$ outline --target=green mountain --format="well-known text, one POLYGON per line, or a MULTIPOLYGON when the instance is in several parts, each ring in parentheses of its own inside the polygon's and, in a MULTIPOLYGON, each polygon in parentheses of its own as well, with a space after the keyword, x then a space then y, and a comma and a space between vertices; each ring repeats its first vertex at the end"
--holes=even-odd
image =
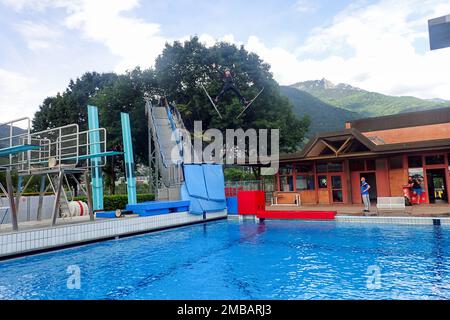
POLYGON ((434 99, 426 100, 408 96, 390 96, 374 92, 370 92, 347 84, 335 84, 325 79, 294 83, 291 87, 307 92, 313 96, 333 106, 341 108, 358 113, 365 117, 388 115, 400 113, 424 110, 436 108, 449 107, 450 101, 439 99, 434 99))
POLYGON ((289 86, 281 86, 280 89, 282 94, 286 96, 289 99, 293 106, 293 111, 300 116, 308 115, 311 121, 310 127, 306 137, 311 138, 317 133, 322 132, 342 130, 346 121, 350 121, 362 117, 360 114, 339 108, 337 108, 323 101, 304 91, 299 90, 289 86))

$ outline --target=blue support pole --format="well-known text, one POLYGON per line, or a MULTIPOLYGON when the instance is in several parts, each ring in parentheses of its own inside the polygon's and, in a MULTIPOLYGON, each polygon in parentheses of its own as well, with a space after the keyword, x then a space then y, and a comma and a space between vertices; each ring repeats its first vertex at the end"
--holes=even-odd
MULTIPOLYGON (((91 161, 92 167, 91 171, 91 175, 93 206, 93 210, 103 210, 104 206, 103 201, 103 182, 102 173, 100 165, 101 161, 100 156, 99 158, 92 158, 91 161)), ((96 154, 101 153, 100 131, 94 131, 89 133, 89 144, 90 142, 89 150, 90 154, 96 154)), ((94 106, 88 105, 88 120, 89 130, 98 129, 99 125, 98 108, 94 106)))
POLYGON ((135 171, 134 173, 135 168, 132 143, 130 121, 129 114, 125 113, 121 113, 121 117, 122 131, 124 151, 125 166, 127 185, 128 204, 137 204, 136 184, 135 171))
POLYGON ((18 176, 18 179, 17 190, 19 193, 22 192, 23 182, 23 176, 18 176))

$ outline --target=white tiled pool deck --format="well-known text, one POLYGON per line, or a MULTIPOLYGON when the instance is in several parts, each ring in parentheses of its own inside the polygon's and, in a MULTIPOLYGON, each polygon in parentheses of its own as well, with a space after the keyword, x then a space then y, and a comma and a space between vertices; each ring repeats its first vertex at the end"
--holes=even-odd
POLYGON ((362 223, 383 224, 393 224, 416 225, 433 225, 437 224, 444 225, 450 225, 450 218, 446 217, 409 217, 397 216, 399 217, 391 216, 387 217, 379 216, 351 216, 339 215, 335 217, 335 221, 340 222, 362 223))
POLYGON ((139 233, 171 227, 180 226, 198 222, 207 221, 226 217, 228 212, 224 211, 213 213, 208 213, 205 218, 201 215, 194 215, 187 212, 172 213, 168 214, 144 217, 136 217, 117 219, 97 219, 93 222, 89 221, 62 225, 51 227, 43 227, 36 229, 25 229, 14 232, 2 232, 0 235, 0 258, 56 248, 66 246, 81 244, 87 242, 95 241, 139 233))

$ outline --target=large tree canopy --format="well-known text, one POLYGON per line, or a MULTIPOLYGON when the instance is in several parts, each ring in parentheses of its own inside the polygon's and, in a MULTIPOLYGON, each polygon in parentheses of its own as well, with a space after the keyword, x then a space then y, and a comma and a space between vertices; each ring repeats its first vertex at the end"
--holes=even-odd
POLYGON ((294 151, 303 139, 310 121, 306 118, 300 119, 293 114, 291 106, 287 98, 281 96, 279 88, 270 71, 270 66, 262 61, 256 54, 250 53, 241 47, 222 42, 208 48, 200 42, 196 36, 183 43, 177 42, 167 44, 161 55, 157 58, 155 68, 158 84, 170 98, 178 103, 186 125, 188 129, 193 129, 193 122, 201 119, 204 128, 217 128, 223 130, 227 128, 241 128, 245 129, 274 128, 280 129, 280 150, 285 151, 294 151), (218 70, 217 66, 224 68, 230 68, 235 75, 236 85, 247 99, 251 99, 264 87, 264 91, 243 116, 239 120, 235 118, 242 109, 241 103, 232 93, 226 94, 218 106, 223 116, 223 120, 218 116, 201 87, 202 83, 213 97, 220 91, 222 74, 218 70))
POLYGON ((59 93, 55 96, 46 98, 35 114, 33 121, 33 127, 34 131, 40 131, 73 123, 79 124, 82 128, 86 128, 87 124, 87 110, 86 106, 90 98, 94 96, 104 87, 113 83, 117 80, 118 76, 113 73, 105 73, 101 74, 96 72, 90 72, 83 75, 75 81, 71 80, 67 88, 63 93, 59 93))
MULTIPOLYGON (((154 69, 143 70, 137 68, 124 74, 90 72, 70 83, 64 92, 45 99, 33 118, 33 130, 38 131, 73 123, 79 124, 82 130, 87 127, 87 103, 99 106, 100 124, 108 130, 108 149, 119 149, 121 144, 121 135, 120 112, 128 112, 130 115, 136 163, 148 164, 148 148, 147 125, 144 107, 144 96, 152 97, 163 94, 177 103, 187 128, 192 130, 194 121, 199 120, 203 121, 203 129, 214 128, 222 130, 229 128, 280 129, 280 151, 295 151, 302 141, 309 125, 309 119, 296 117, 287 98, 281 96, 279 88, 270 71, 270 66, 262 61, 256 54, 247 52, 245 48, 221 42, 210 48, 200 43, 196 36, 188 41, 167 44, 161 55, 157 58, 154 69), (264 91, 260 96, 240 119, 236 120, 236 116, 242 109, 242 105, 232 93, 226 94, 218 106, 224 118, 220 119, 211 104, 200 85, 204 85, 213 97, 217 95, 221 87, 222 74, 218 70, 217 66, 231 69, 235 75, 236 85, 247 99, 251 99, 264 87, 264 91)), ((122 161, 117 159, 105 169, 113 193, 115 173, 122 167, 122 161)))

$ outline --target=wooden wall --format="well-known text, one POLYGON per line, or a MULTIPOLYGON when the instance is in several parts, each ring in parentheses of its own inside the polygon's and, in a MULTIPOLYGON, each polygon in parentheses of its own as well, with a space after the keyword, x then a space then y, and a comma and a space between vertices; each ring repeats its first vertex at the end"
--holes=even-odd
POLYGON ((300 193, 301 204, 316 204, 317 202, 316 191, 314 190, 306 190, 298 192, 300 193))
POLYGON ((389 197, 390 195, 390 188, 389 175, 388 162, 386 158, 382 158, 384 159, 377 159, 376 162, 376 174, 377 196, 379 197, 389 197))
POLYGON ((360 192, 360 172, 358 171, 354 171, 356 172, 351 172, 351 183, 352 187, 351 191, 352 195, 352 203, 358 204, 363 202, 362 201, 362 200, 360 192))
POLYGON ((330 199, 329 192, 328 188, 318 189, 318 203, 321 204, 330 204, 330 199))
POLYGON ((391 169, 389 172, 389 180, 390 192, 390 196, 394 197, 399 196, 403 196, 403 185, 407 182, 408 176, 405 169, 391 169))

